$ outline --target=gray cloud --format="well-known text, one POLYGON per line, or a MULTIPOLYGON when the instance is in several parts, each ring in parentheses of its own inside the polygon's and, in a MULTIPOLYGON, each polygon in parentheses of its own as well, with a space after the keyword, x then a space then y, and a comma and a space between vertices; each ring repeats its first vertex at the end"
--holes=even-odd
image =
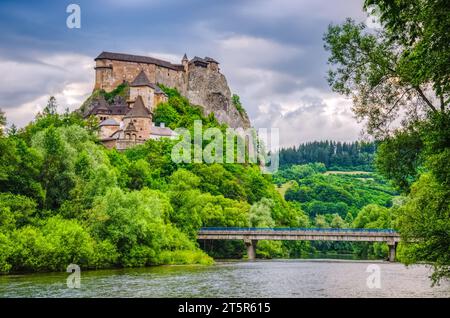
POLYGON ((349 16, 362 21, 366 20, 366 16, 362 11, 362 0, 299 0, 295 1, 283 0, 216 1, 208 2, 198 0, 184 1, 145 1, 141 0, 92 2, 81 0, 82 16, 82 29, 74 31, 65 28, 65 5, 61 3, 53 4, 49 8, 36 6, 28 15, 25 7, 11 1, 0 14, 0 25, 4 31, 0 36, 0 72, 9 76, 0 78, 0 107, 6 110, 9 121, 22 125, 33 118, 35 112, 42 108, 49 95, 56 95, 61 106, 77 107, 91 91, 94 79, 93 58, 102 50, 155 55, 177 61, 185 51, 190 56, 213 56, 221 62, 221 68, 234 92, 239 94, 255 127, 281 127, 282 144, 294 144, 302 141, 327 138, 346 140, 358 138, 360 127, 351 116, 351 103, 331 93, 325 80, 327 54, 323 48, 322 37, 329 23, 339 23, 349 16))

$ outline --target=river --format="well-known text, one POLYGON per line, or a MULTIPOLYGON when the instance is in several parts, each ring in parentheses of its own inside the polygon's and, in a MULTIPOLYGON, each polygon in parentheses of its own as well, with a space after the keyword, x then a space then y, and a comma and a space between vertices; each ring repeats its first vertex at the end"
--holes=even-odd
POLYGON ((212 266, 159 266, 135 269, 125 269, 82 271, 80 289, 67 288, 66 282, 69 273, 48 273, 0 276, 0 297, 201 297, 371 297, 450 297, 450 281, 442 282, 440 286, 431 287, 430 270, 421 264, 407 267, 401 264, 377 261, 328 260, 263 260, 254 262, 246 261, 221 261, 212 266), (370 280, 373 288, 368 287, 367 278, 375 273, 365 271, 374 263, 380 289, 373 285, 374 280, 370 280))

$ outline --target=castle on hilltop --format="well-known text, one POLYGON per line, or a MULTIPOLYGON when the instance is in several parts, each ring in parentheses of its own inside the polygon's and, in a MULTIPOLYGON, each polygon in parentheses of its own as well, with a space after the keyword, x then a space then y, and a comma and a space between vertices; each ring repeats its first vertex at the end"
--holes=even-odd
POLYGON ((246 114, 241 112, 232 104, 231 93, 224 75, 220 73, 219 64, 215 59, 209 57, 201 58, 196 56, 190 60, 184 55, 179 65, 151 57, 107 52, 102 52, 95 60, 95 81, 94 92, 100 90, 109 93, 125 82, 129 85, 129 90, 126 97, 116 96, 112 102, 108 103, 102 95, 96 96, 84 110, 84 117, 95 116, 100 120, 100 138, 104 145, 111 148, 124 149, 136 144, 142 143, 149 139, 157 139, 163 137, 173 138, 176 134, 162 123, 158 127, 153 122, 153 112, 159 103, 167 101, 167 95, 160 89, 159 85, 175 88, 193 104, 201 108, 205 116, 213 113, 219 122, 225 123, 229 126, 235 128, 239 127, 246 128, 250 127, 250 123, 246 114))
POLYGON ((95 69, 96 73, 95 82, 95 89, 103 89, 108 92, 112 90, 124 81, 132 82, 142 70, 145 74, 151 83, 156 83, 175 88, 183 95, 187 95, 189 80, 189 73, 193 72, 199 68, 211 72, 219 72, 219 63, 214 59, 209 57, 201 58, 196 56, 189 61, 185 53, 180 64, 175 64, 151 57, 107 52, 102 52, 95 60, 96 64, 95 69))

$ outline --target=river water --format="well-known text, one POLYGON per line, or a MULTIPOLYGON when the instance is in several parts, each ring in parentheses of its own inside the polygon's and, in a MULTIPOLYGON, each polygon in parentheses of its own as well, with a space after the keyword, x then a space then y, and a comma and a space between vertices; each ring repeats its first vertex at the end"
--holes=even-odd
POLYGON ((442 282, 440 286, 431 287, 430 270, 421 264, 407 267, 401 264, 376 261, 323 260, 264 260, 260 261, 240 261, 218 262, 212 266, 158 266, 145 268, 86 271, 81 271, 81 285, 79 289, 68 288, 66 282, 69 273, 49 273, 0 276, 0 297, 200 297, 372 297, 450 297, 450 281, 442 282), (365 272, 370 264, 375 264, 375 272, 365 272), (367 281, 370 275, 377 275, 374 279, 369 279, 373 288, 368 288, 367 281), (375 287, 379 277, 380 288, 375 287))

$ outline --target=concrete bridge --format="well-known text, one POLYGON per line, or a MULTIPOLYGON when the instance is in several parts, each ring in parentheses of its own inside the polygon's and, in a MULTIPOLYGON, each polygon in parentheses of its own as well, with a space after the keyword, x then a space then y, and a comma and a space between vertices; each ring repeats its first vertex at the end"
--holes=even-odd
POLYGON ((211 227, 207 228, 201 228, 198 234, 198 240, 244 240, 247 250, 248 259, 255 259, 256 255, 256 245, 259 240, 293 240, 316 241, 341 241, 364 242, 384 242, 388 244, 389 248, 389 253, 388 258, 391 262, 395 261, 396 248, 397 244, 400 240, 399 234, 393 230, 389 229, 346 229, 324 228, 244 228, 222 227, 211 227))

